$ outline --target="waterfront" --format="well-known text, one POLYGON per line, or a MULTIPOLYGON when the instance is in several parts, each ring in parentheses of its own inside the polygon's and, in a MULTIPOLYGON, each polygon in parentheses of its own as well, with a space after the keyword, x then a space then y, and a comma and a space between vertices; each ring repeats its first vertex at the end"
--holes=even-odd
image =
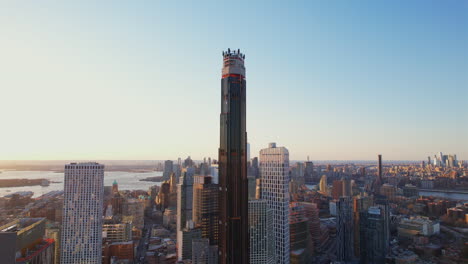
POLYGON ((419 196, 429 196, 453 200, 466 201, 468 202, 468 192, 464 191, 459 191, 459 192, 452 190, 436 190, 420 189, 419 192, 419 196))
MULTIPOLYGON (((52 191, 63 190, 64 172, 42 171, 3 171, 0 175, 0 179, 38 179, 42 178, 50 180, 51 182, 49 186, 34 186, 12 187, 0 188, 0 197, 16 192, 23 191, 30 191, 34 192, 33 197, 37 197, 52 191)), ((104 186, 111 186, 115 179, 118 183, 120 190, 148 190, 149 187, 153 185, 160 185, 160 182, 155 182, 139 181, 142 179, 149 177, 161 176, 162 172, 157 171, 151 172, 144 172, 140 173, 136 172, 115 171, 105 172, 104 181, 104 186)))

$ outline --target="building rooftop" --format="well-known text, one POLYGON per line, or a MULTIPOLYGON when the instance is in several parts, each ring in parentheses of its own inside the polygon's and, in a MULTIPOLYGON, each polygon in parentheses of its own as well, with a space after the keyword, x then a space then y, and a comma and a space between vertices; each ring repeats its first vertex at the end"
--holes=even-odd
POLYGON ((14 232, 18 234, 20 234, 29 230, 40 224, 40 223, 45 221, 45 218, 21 218, 23 219, 18 219, 2 226, 0 226, 0 232, 14 232))

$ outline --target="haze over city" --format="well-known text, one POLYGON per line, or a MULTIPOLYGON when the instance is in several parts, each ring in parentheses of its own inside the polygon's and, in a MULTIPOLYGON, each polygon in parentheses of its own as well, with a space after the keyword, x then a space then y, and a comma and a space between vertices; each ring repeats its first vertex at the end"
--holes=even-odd
POLYGON ((334 3, 298 1, 287 5, 274 1, 198 2, 174 3, 167 1, 156 2, 94 1, 5 1, 0 4, 0 72, 1 102, 0 160, 163 160, 189 156, 198 159, 208 156, 216 157, 219 145, 219 85, 221 74, 220 55, 227 48, 239 48, 246 55, 247 83, 247 130, 253 156, 270 141, 289 147, 291 160, 305 160, 309 155, 311 160, 374 160, 378 153, 383 153, 385 160, 422 160, 440 151, 457 154, 459 160, 468 160, 468 88, 468 3, 464 1, 399 1, 385 2, 367 1, 334 3))

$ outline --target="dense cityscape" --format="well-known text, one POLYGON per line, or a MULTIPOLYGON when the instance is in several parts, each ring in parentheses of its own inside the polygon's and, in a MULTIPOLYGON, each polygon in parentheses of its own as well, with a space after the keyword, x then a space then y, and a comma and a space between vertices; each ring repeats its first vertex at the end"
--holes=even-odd
POLYGON ((146 1, 44 0, 40 1, 0 1, 0 235, 0 264, 468 264, 468 1, 401 0, 317 1, 303 0, 283 1, 261 0, 146 1))
MULTIPOLYGON (((30 191, 13 192, 0 198, 0 255, 3 263, 48 263, 52 264, 93 263, 113 264, 122 263, 190 263, 195 264, 240 263, 460 263, 468 261, 468 166, 454 154, 446 155, 440 152, 418 162, 385 162, 383 155, 377 154, 374 162, 337 162, 330 164, 309 161, 290 161, 288 148, 271 143, 252 158, 246 132, 246 108, 245 55, 238 50, 223 52, 223 66, 221 80, 220 146, 218 158, 205 158, 201 161, 195 161, 190 158, 160 162, 156 161, 129 169, 131 173, 158 172, 158 176, 145 178, 148 188, 139 190, 120 190, 117 179, 110 185, 104 185, 105 165, 95 162, 72 162, 64 165, 63 190, 54 190, 39 196, 30 191)), ((23 179, 1 179, 2 188, 52 184, 50 179, 23 179)), ((4 173, 19 165, 4 165, 4 173)))

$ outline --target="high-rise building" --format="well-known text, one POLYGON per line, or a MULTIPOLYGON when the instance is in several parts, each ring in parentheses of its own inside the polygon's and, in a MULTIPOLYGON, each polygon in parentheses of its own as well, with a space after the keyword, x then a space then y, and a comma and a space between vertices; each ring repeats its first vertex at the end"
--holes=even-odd
POLYGON ((306 183, 313 183, 314 181, 314 166, 313 162, 309 161, 305 162, 305 167, 304 178, 306 183))
POLYGON ((173 172, 173 161, 171 160, 166 160, 164 163, 164 168, 163 177, 165 180, 169 179, 170 176, 173 172))
POLYGON ((193 228, 193 222, 190 220, 188 223, 188 225, 178 232, 177 243, 178 259, 181 260, 191 260, 192 258, 192 252, 193 240, 202 238, 201 229, 199 229, 193 228))
POLYGON ((290 259, 290 245, 289 241, 290 237, 289 226, 289 201, 290 197, 289 192, 289 151, 284 147, 276 147, 276 143, 270 143, 268 148, 260 150, 260 172, 262 187, 261 198, 267 201, 269 206, 273 211, 273 229, 275 244, 275 255, 276 263, 289 263, 290 259))
POLYGON ((239 50, 231 52, 230 48, 228 51, 223 53, 223 63, 221 85, 220 143, 219 152, 219 206, 220 210, 219 233, 220 264, 231 263, 248 263, 249 259, 248 209, 247 153, 246 110, 246 92, 245 69, 244 62, 245 56, 239 50))
POLYGON ((101 263, 102 248, 102 228, 103 198, 104 188, 103 184, 104 174, 104 165, 89 162, 91 163, 73 163, 65 165, 64 186, 64 192, 63 221, 61 233, 61 264, 85 263, 94 264, 101 263))
POLYGON ((305 208, 303 207, 301 203, 291 202, 289 210, 290 242, 290 263, 295 264, 303 263, 307 263, 307 261, 310 257, 310 254, 313 250, 309 235, 309 230, 308 219, 306 216, 305 208))
POLYGON ((320 237, 321 233, 320 231, 320 227, 319 208, 318 208, 316 203, 304 202, 295 202, 304 208, 304 213, 306 218, 308 219, 309 235, 313 243, 313 247, 315 251, 319 251, 320 249, 319 247, 321 243, 320 242, 320 237))
POLYGON ((386 252, 388 248, 390 241, 390 209, 389 200, 385 197, 379 195, 375 197, 375 206, 376 206, 382 209, 381 212, 382 216, 384 220, 384 226, 383 230, 384 234, 383 233, 385 242, 386 240, 385 249, 386 252))
POLYGON ((353 214, 353 209, 352 202, 350 197, 341 197, 337 203, 337 235, 336 239, 337 247, 337 252, 336 256, 338 261, 345 262, 345 263, 350 262, 354 260, 354 249, 353 214))
MULTIPOLYGON (((190 255, 185 257, 192 259, 191 258, 191 241, 184 241, 184 239, 189 239, 193 236, 187 235, 184 236, 184 231, 187 227, 187 222, 191 221, 193 212, 192 210, 193 202, 193 176, 194 176, 191 172, 187 172, 187 169, 184 169, 177 185, 177 239, 178 259, 182 260, 183 255, 184 244, 189 245, 190 249, 187 253, 190 253, 190 255)), ((193 234, 190 231, 189 234, 193 234)))
POLYGON ((384 263, 388 242, 385 236, 386 228, 388 228, 385 224, 385 213, 383 209, 377 206, 373 206, 360 213, 360 257, 361 263, 367 264, 378 263, 384 263))
POLYGON ((343 196, 351 197, 352 195, 352 186, 351 181, 348 177, 344 177, 342 180, 343 184, 343 192, 342 190, 343 196))
POLYGON ((60 262, 60 229, 58 228, 52 227, 54 228, 46 228, 46 232, 45 237, 48 238, 52 239, 55 241, 54 250, 54 259, 53 264, 59 264, 60 262))
POLYGON ((196 239, 192 240, 192 264, 217 264, 218 262, 218 247, 215 245, 210 245, 209 239, 205 238, 200 238, 202 239, 196 239))
POLYGON ((0 263, 8 264, 13 263, 27 264, 28 263, 54 263, 54 257, 55 239, 44 239, 46 219, 44 218, 21 218, 0 227, 0 263))
POLYGON ((119 190, 118 192, 118 184, 116 180, 114 180, 112 187, 112 193, 113 195, 118 194, 119 190))
POLYGON ((359 196, 353 198, 353 202, 354 232, 354 253, 356 257, 360 257, 360 213, 366 211, 373 203, 373 197, 371 196, 359 196))
POLYGON ((250 245, 250 264, 275 264, 274 243, 274 236, 271 231, 273 227, 273 216, 272 211, 269 207, 266 200, 249 200, 249 223, 250 245))
POLYGON ((382 169, 382 156, 380 153, 378 156, 378 177, 381 183, 383 182, 382 177, 383 172, 382 169))
POLYGON ((107 242, 124 242, 131 241, 132 239, 132 225, 129 223, 122 223, 118 224, 104 224, 103 227, 103 239, 107 242))
POLYGON ((332 198, 334 199, 338 199, 343 196, 343 181, 341 180, 335 180, 333 181, 332 190, 332 198))
POLYGON ((321 193, 326 194, 328 193, 327 178, 326 174, 325 176, 324 174, 321 178, 321 179, 319 183, 319 189, 321 193))
POLYGON ((200 176, 196 175, 194 179, 193 194, 193 216, 192 218, 196 228, 200 228, 202 231, 202 238, 208 238, 211 245, 218 245, 219 234, 218 223, 219 219, 218 194, 218 185, 211 182, 212 178, 209 176, 200 176))

